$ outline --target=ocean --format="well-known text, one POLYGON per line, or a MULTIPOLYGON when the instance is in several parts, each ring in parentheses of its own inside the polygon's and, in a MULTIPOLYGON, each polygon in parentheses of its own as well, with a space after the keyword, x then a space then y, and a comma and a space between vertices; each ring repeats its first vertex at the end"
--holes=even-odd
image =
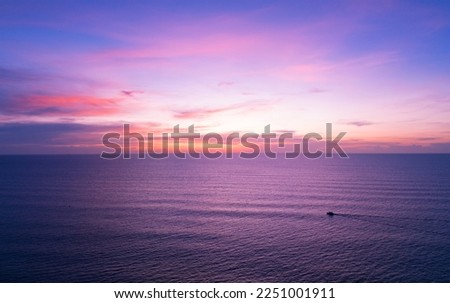
POLYGON ((450 282, 450 155, 368 155, 358 154, 346 159, 231 159, 104 160, 95 155, 33 156, 0 156, 0 282, 450 282), (327 216, 328 211, 335 212, 334 216, 327 216))

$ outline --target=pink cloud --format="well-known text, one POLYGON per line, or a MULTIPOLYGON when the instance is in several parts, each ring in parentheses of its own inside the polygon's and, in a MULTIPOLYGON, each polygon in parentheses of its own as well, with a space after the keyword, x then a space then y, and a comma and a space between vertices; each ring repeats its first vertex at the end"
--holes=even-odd
POLYGON ((46 95, 32 95, 20 98, 10 105, 8 111, 18 114, 54 116, 107 116, 112 114, 116 114, 120 112, 119 98, 103 98, 91 96, 74 96, 46 95))
POLYGON ((256 49, 262 42, 262 38, 255 35, 223 34, 211 35, 203 37, 198 37, 182 38, 167 40, 161 39, 152 45, 142 45, 127 49, 114 49, 97 53, 95 57, 98 59, 109 59, 132 58, 136 59, 143 58, 170 58, 196 56, 211 56, 228 55, 234 53, 239 53, 256 49))

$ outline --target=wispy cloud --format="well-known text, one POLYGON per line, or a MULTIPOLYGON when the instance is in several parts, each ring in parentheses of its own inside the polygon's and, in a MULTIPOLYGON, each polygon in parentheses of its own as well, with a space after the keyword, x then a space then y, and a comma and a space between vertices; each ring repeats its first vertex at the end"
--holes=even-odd
POLYGON ((236 106, 230 105, 232 106, 227 106, 223 107, 206 109, 206 108, 188 110, 184 111, 176 111, 174 115, 175 118, 184 119, 196 119, 215 114, 229 111, 236 110, 236 106))
POLYGON ((0 83, 22 82, 35 81, 42 81, 47 80, 51 77, 48 75, 43 75, 42 73, 38 73, 30 70, 25 69, 11 68, 0 67, 0 83))
POLYGON ((351 125, 359 127, 368 126, 375 124, 375 123, 368 121, 361 120, 357 121, 351 121, 346 123, 347 125, 351 125))
POLYGON ((309 89, 308 92, 314 94, 320 93, 324 93, 328 91, 326 89, 316 88, 311 88, 313 89, 309 89))
POLYGON ((431 141, 443 139, 440 137, 419 137, 415 140, 424 141, 431 141))
POLYGON ((383 66, 402 60, 400 56, 395 52, 388 52, 375 52, 354 57, 338 60, 323 59, 323 58, 316 59, 316 62, 300 63, 287 66, 279 71, 279 76, 285 78, 293 80, 297 79, 307 82, 314 82, 329 81, 334 77, 342 77, 342 75, 348 76, 350 73, 361 72, 383 66))
POLYGON ((0 111, 5 113, 25 115, 68 116, 106 116, 120 112, 119 98, 103 98, 92 96, 79 96, 57 95, 31 95, 27 96, 21 96, 13 97, 0 111))
POLYGON ((207 117, 216 114, 233 111, 244 111, 249 112, 262 109, 268 106, 267 102, 262 100, 252 100, 250 101, 233 104, 226 106, 211 108, 201 108, 189 110, 181 111, 175 111, 174 117, 180 119, 199 119, 207 117))
POLYGON ((217 86, 222 87, 226 87, 233 86, 234 84, 234 82, 230 81, 222 81, 218 83, 217 86))

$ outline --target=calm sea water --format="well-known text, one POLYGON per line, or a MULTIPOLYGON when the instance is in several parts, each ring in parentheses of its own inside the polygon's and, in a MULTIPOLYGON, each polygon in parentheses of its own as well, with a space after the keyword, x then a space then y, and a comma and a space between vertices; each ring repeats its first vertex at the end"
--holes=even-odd
POLYGON ((0 282, 314 282, 450 282, 450 155, 352 155, 350 159, 236 160, 102 160, 95 156, 0 156, 0 282), (333 217, 326 216, 327 211, 338 213, 333 217))

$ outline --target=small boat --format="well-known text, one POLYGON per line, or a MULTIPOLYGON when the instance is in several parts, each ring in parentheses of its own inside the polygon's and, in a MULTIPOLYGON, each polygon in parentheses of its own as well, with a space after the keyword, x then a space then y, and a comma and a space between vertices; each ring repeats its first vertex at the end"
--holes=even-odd
POLYGON ((334 216, 335 214, 336 213, 330 211, 326 213, 328 216, 334 216))

